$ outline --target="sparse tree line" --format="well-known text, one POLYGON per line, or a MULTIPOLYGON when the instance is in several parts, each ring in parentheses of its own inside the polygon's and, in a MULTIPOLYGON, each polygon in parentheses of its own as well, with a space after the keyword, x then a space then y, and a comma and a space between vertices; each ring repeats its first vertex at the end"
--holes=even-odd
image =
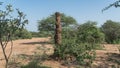
MULTIPOLYGON (((97 22, 89 21, 85 22, 87 23, 81 24, 77 23, 75 19, 74 18, 70 16, 66 16, 65 14, 61 13, 61 18, 62 34, 62 41, 60 45, 56 45, 55 43, 55 50, 53 56, 54 57, 58 60, 63 60, 69 64, 70 62, 72 63, 76 62, 74 63, 82 64, 87 66, 91 65, 92 61, 95 59, 96 55, 95 50, 101 48, 100 44, 119 44, 120 42, 120 24, 119 22, 111 21, 113 20, 108 20, 102 25, 98 27, 97 24, 97 22), (86 60, 88 61, 85 61, 86 60)), ((39 34, 45 34, 47 36, 51 36, 54 40, 55 30, 55 18, 54 14, 48 17, 43 19, 38 22, 38 26, 39 34)))
MULTIPOLYGON (((61 18, 62 31, 63 35, 65 32, 71 32, 68 34, 76 33, 76 34, 78 33, 79 35, 83 34, 87 36, 91 35, 92 31, 93 32, 95 33, 91 36, 89 37, 95 37, 97 38, 93 41, 95 42, 99 41, 100 42, 99 40, 103 41, 101 42, 103 43, 118 44, 120 41, 120 32, 119 34, 120 30, 120 22, 113 21, 111 20, 107 20, 103 25, 99 26, 97 26, 97 22, 92 21, 88 21, 83 24, 81 24, 77 23, 75 19, 73 17, 69 16, 66 15, 62 13, 61 16, 62 20, 61 18), (101 35, 102 36, 97 36, 97 35, 101 35)), ((38 22, 38 31, 39 31, 38 35, 41 36, 49 36, 53 37, 54 36, 55 28, 55 17, 53 13, 52 15, 48 16, 48 17, 43 19, 39 21, 38 22)), ((82 37, 81 41, 83 38, 84 40, 88 40, 90 38, 85 38, 85 36, 79 36, 82 37)), ((90 40, 92 41, 91 38, 90 40)))
MULTIPOLYGON (((103 42, 112 43, 119 43, 119 39, 120 39, 119 35, 120 29, 119 31, 120 26, 119 28, 120 23, 118 22, 113 21, 111 20, 107 20, 104 24, 99 27, 97 26, 97 22, 89 21, 83 24, 77 23, 77 22, 73 17, 65 15, 64 13, 61 13, 61 21, 62 29, 62 33, 64 33, 67 28, 68 30, 66 31, 71 30, 73 30, 75 32, 82 32, 77 30, 81 27, 80 26, 86 25, 85 24, 87 25, 85 26, 86 28, 88 24, 86 23, 94 23, 94 24, 96 27, 97 28, 100 30, 97 30, 104 34, 104 37, 105 41, 103 42)), ((48 17, 38 21, 38 31, 40 32, 31 32, 24 28, 14 31, 15 32, 13 38, 14 39, 27 39, 27 38, 29 39, 33 37, 41 37, 52 36, 52 37, 54 36, 55 28, 55 21, 56 23, 55 19, 55 15, 53 14, 49 16, 48 17)), ((9 28, 6 30, 10 29, 12 28, 9 28)), ((1 32, 3 32, 2 29, 1 32)), ((4 23, 3 25, 5 25, 4 23)), ((1 14, 2 16, 2 13, 1 14)))

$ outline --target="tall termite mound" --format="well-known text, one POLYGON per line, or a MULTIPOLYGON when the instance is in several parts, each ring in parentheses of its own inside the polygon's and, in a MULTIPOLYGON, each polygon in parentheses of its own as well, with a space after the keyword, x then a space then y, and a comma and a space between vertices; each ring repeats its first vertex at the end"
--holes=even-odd
POLYGON ((61 14, 58 12, 55 13, 56 20, 55 27, 56 25, 55 32, 55 38, 54 36, 55 40, 55 44, 56 44, 60 45, 61 43, 62 38, 61 35, 62 30, 61 23, 61 14))

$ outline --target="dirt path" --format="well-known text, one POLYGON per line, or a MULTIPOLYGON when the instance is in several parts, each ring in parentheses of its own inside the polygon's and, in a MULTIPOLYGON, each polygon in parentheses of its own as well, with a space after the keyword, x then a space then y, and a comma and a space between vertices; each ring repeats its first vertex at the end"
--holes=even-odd
MULTIPOLYGON (((48 55, 49 54, 53 53, 53 51, 53 47, 50 43, 49 45, 50 38, 33 38, 31 39, 27 39, 17 40, 13 41, 14 45, 13 46, 13 51, 12 56, 14 56, 22 54, 29 55, 33 55, 35 52, 37 47, 42 47, 44 49, 48 50, 50 49, 48 48, 52 49, 52 50, 48 51, 46 51, 48 55), (47 47, 48 49, 46 49, 47 47)), ((101 68, 109 68, 109 66, 116 65, 120 65, 116 62, 117 61, 115 60, 120 61, 120 55, 119 51, 117 47, 117 45, 114 45, 107 44, 103 45, 104 49, 102 50, 96 50, 96 58, 93 64, 95 65, 94 68, 98 68, 98 67, 101 68), (97 67, 95 67, 96 65, 97 67)), ((58 62, 56 61, 46 61, 42 63, 44 64, 42 65, 46 65, 49 66, 53 68, 68 68, 63 66, 58 62)), ((4 61, 4 59, 1 48, 0 51, 0 68, 4 68, 4 63, 5 65, 4 61)), ((10 48, 11 47, 7 47, 7 50, 6 48, 7 53, 9 52, 10 48)), ((10 43, 9 44, 10 46, 10 43)))

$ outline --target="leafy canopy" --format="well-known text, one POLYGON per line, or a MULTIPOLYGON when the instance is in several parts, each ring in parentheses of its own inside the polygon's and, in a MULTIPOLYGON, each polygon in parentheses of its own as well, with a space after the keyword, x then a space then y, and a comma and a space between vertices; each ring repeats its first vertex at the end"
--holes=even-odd
POLYGON ((13 35, 16 30, 24 27, 25 24, 28 23, 28 20, 26 19, 25 18, 26 15, 22 13, 24 12, 19 11, 19 9, 17 9, 17 11, 18 15, 15 19, 12 14, 13 10, 12 5, 7 5, 6 8, 6 10, 2 11, 4 10, 0 10, 0 35, 1 37, 0 38, 8 34, 13 35))
MULTIPOLYGON (((55 29, 55 25, 56 21, 55 18, 55 14, 53 14, 49 16, 48 17, 38 21, 38 28, 39 32, 43 32, 50 33, 52 32, 53 33, 55 29)), ((66 15, 62 13, 61 16, 61 23, 62 27, 70 26, 71 25, 76 25, 77 24, 75 19, 74 18, 70 16, 66 16, 66 15)))
POLYGON ((78 63, 83 64, 87 64, 87 62, 84 60, 88 60, 88 63, 91 63, 92 63, 92 62, 95 58, 95 53, 94 49, 97 48, 97 47, 100 43, 104 41, 104 35, 96 25, 98 24, 95 22, 89 21, 83 24, 77 26, 79 27, 75 27, 73 28, 67 27, 63 30, 62 31, 62 44, 59 46, 55 46, 55 49, 54 56, 58 57, 60 59, 67 61, 69 64, 69 62, 73 62, 76 61, 78 63), (71 60, 68 59, 71 58, 71 60))
POLYGON ((105 22, 101 27, 101 29, 105 35, 105 39, 107 43, 116 43, 120 42, 120 23, 119 22, 115 22, 113 21, 109 20, 105 22))
POLYGON ((104 41, 104 35, 97 26, 97 23, 95 22, 89 21, 83 24, 78 27, 78 40, 79 38, 80 42, 84 43, 88 42, 86 43, 100 43, 104 41))

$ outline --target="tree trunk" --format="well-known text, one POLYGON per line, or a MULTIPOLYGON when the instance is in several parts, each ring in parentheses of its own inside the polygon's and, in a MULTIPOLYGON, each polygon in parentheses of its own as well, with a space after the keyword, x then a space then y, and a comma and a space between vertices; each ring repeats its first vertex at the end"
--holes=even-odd
POLYGON ((55 40, 55 44, 56 44, 60 45, 61 43, 62 38, 61 35, 62 28, 61 25, 61 16, 59 12, 57 12, 55 13, 56 19, 56 24, 55 22, 56 27, 55 32, 55 38, 54 36, 55 40))
POLYGON ((1 36, 0 39, 0 43, 3 53, 5 60, 5 68, 7 68, 8 64, 8 60, 6 52, 5 54, 5 49, 1 39, 1 36))

